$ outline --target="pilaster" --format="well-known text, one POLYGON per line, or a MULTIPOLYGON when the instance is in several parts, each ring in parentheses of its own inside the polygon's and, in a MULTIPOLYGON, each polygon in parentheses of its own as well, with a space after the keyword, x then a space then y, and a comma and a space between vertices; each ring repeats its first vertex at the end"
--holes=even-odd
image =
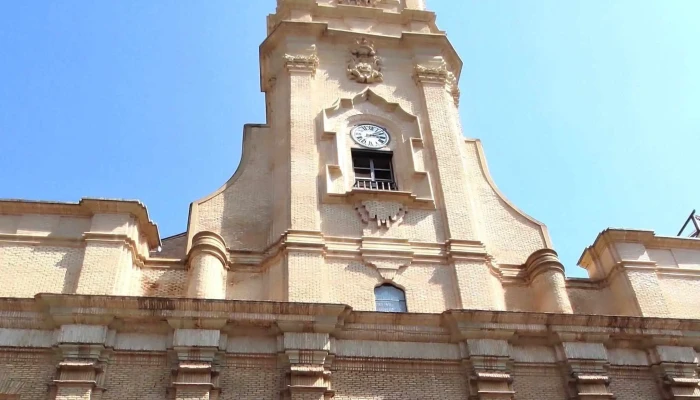
POLYGON ((284 238, 284 257, 287 283, 286 288, 288 301, 297 302, 328 302, 329 283, 324 260, 324 240, 322 235, 315 231, 288 231, 284 238))
MULTIPOLYGON (((116 232, 103 232, 99 231, 94 221, 91 231, 84 234, 86 244, 83 262, 76 290, 77 294, 111 295, 124 293, 125 288, 120 283, 127 282, 123 275, 128 273, 133 267, 133 254, 134 248, 129 246, 129 241, 127 235, 116 232)), ((103 216, 97 215, 93 219, 99 219, 103 216)))
POLYGON ((106 326, 81 325, 62 325, 58 332, 58 343, 56 348, 59 358, 52 390, 55 400, 97 400, 101 399, 105 389, 105 370, 112 351, 106 345, 114 335, 114 331, 109 331, 106 326))
MULTIPOLYGON (((560 334, 561 344, 557 349, 558 356, 562 362, 568 385, 569 399, 603 400, 616 398, 608 387, 610 380, 608 372, 609 365, 607 351, 602 342, 573 342, 578 338, 572 334, 560 334)), ((602 335, 598 340, 603 341, 607 336, 602 335)))
POLYGON ((481 400, 513 400, 515 393, 512 386, 510 345, 507 340, 497 339, 467 339, 463 344, 463 352, 466 357, 462 360, 467 370, 468 387, 470 399, 481 400))
MULTIPOLYGON (((221 331, 213 329, 176 329, 173 335, 173 350, 175 357, 175 367, 173 371, 173 376, 171 390, 175 400, 218 400, 220 394, 218 354, 221 337, 221 331)), ((174 326, 174 321, 169 322, 174 326)))
POLYGON ((502 284, 491 266, 491 261, 482 243, 474 241, 467 241, 449 240, 448 245, 448 260, 454 269, 461 309, 471 309, 494 310, 504 309, 503 291, 495 290, 497 285, 502 284))
POLYGON ((446 233, 448 238, 460 240, 478 240, 477 225, 471 203, 471 194, 469 190, 469 181, 463 164, 461 151, 463 139, 459 125, 455 120, 456 114, 454 99, 448 91, 450 82, 455 79, 442 57, 438 56, 421 60, 415 68, 414 77, 416 82, 421 90, 426 116, 422 121, 427 133, 426 137, 432 144, 435 161, 439 187, 439 192, 443 205, 442 209, 445 215, 446 233))
MULTIPOLYGON (((332 398, 334 394, 331 385, 331 375, 330 368, 333 358, 330 352, 330 335, 327 333, 283 332, 280 337, 282 345, 281 358, 288 369, 285 386, 282 391, 281 398, 291 400, 324 400, 332 398)), ((281 324, 281 328, 288 328, 281 324)))
POLYGON ((683 399, 700 399, 700 380, 697 373, 698 367, 698 362, 695 350, 691 347, 670 346, 660 345, 651 349, 650 354, 650 358, 652 361, 652 369, 655 373, 660 387, 666 399, 672 400, 683 399))
POLYGON ((298 41, 287 43, 283 63, 283 73, 288 74, 288 79, 282 80, 288 83, 289 107, 289 115, 288 134, 290 156, 289 177, 291 183, 289 192, 290 222, 289 229, 311 231, 320 229, 318 182, 319 168, 319 159, 315 119, 316 115, 314 85, 315 76, 319 61, 312 38, 303 39, 299 37, 298 41))

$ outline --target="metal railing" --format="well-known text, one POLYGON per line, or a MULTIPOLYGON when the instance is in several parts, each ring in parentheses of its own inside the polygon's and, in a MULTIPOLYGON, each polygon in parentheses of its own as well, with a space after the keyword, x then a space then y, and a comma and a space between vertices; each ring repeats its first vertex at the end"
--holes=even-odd
POLYGON ((700 215, 696 215, 696 210, 693 210, 688 218, 679 232, 677 236, 684 236, 692 238, 700 238, 700 215))
POLYGON ((395 182, 386 180, 357 179, 355 181, 354 188, 371 190, 392 191, 397 191, 398 188, 395 182))

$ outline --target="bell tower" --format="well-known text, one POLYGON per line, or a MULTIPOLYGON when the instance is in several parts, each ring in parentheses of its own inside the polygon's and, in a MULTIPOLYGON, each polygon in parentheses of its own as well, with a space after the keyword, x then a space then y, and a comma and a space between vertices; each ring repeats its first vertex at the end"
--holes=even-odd
POLYGON ((427 10, 424 0, 278 0, 276 10, 267 19, 268 36, 260 47, 261 89, 266 94, 267 124, 245 126, 242 163, 232 178, 218 191, 192 204, 188 232, 190 282, 199 282, 189 293, 217 293, 217 298, 343 303, 359 310, 374 310, 378 305, 373 289, 387 284, 403 292, 408 312, 441 312, 448 309, 506 310, 509 302, 517 301, 518 291, 506 289, 510 281, 525 282, 541 294, 532 300, 540 311, 572 312, 564 285, 563 267, 551 247, 546 227, 521 212, 503 197, 491 180, 479 140, 464 138, 459 115, 459 78, 463 64, 444 32, 437 28, 435 14, 427 10), (202 242, 213 249, 206 258, 202 242))

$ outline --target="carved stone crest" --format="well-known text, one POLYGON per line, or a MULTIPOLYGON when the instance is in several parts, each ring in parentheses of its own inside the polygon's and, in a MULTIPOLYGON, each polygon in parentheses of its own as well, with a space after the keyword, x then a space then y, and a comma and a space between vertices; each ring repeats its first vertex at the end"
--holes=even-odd
POLYGON ((406 208, 403 204, 395 202, 388 202, 369 200, 358 203, 355 207, 364 223, 376 223, 378 227, 384 227, 389 228, 393 224, 401 224, 406 213, 406 208))
POLYGON ((382 59, 378 57, 373 43, 368 41, 365 37, 357 41, 357 46, 351 49, 351 55, 347 69, 347 74, 350 79, 362 83, 374 83, 383 81, 382 66, 382 59))

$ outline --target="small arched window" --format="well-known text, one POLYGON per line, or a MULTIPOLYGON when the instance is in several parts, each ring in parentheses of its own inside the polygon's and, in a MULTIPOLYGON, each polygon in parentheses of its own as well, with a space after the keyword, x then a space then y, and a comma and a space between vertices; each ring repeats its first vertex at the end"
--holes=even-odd
POLYGON ((375 293, 376 311, 383 312, 407 312, 406 300, 404 290, 389 284, 385 284, 375 288, 375 293))

